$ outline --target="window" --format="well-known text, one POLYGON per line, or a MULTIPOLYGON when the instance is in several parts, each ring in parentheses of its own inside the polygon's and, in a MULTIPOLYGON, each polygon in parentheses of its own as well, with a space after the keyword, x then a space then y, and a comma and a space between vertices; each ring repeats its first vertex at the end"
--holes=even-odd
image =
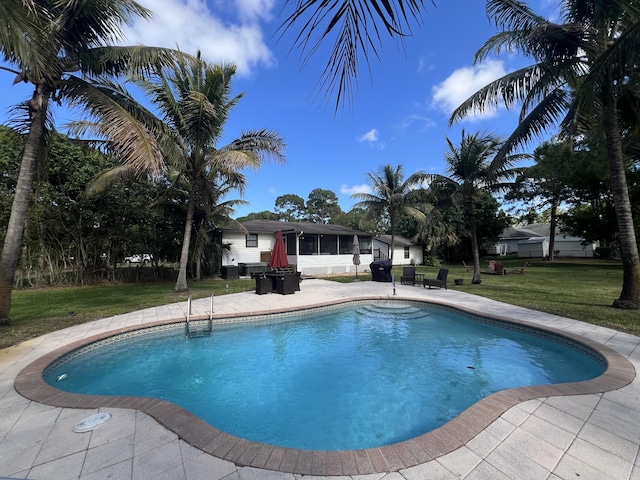
POLYGON ((363 236, 364 237, 359 237, 360 247, 360 253, 363 254, 372 254, 372 241, 371 237, 367 237, 363 236))
POLYGON ((318 253, 318 248, 317 244, 318 236, 316 235, 304 235, 299 237, 299 255, 313 255, 318 253))
POLYGON ((284 236, 285 243, 286 247, 287 255, 296 255, 296 239, 297 235, 296 233, 292 233, 284 236))
POLYGON ((258 247, 258 235, 256 234, 248 234, 246 237, 246 247, 258 247))
POLYGON ((343 255, 347 254, 351 254, 353 251, 353 236, 349 235, 348 236, 342 235, 339 238, 339 253, 343 255))
POLYGON ((404 257, 405 259, 409 259, 410 257, 410 248, 408 247, 404 247, 404 257))
POLYGON ((337 255, 337 247, 338 243, 336 235, 320 235, 320 253, 323 255, 337 255))

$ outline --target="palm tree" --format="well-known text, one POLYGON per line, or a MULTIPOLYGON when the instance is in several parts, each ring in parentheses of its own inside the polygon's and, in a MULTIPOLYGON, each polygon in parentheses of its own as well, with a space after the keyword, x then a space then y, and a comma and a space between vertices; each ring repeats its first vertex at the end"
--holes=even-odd
POLYGON ((460 145, 456 147, 451 140, 447 137, 448 150, 445 154, 448 176, 438 175, 431 175, 430 191, 437 197, 447 197, 464 212, 465 219, 471 238, 474 268, 473 273, 472 284, 481 284, 480 269, 480 259, 476 223, 474 212, 474 202, 480 189, 488 189, 505 188, 503 182, 514 175, 514 171, 509 168, 509 162, 505 161, 499 168, 492 168, 492 161, 501 146, 500 140, 491 134, 479 133, 467 135, 463 129, 460 145))
POLYGON ((214 230, 219 226, 230 222, 236 206, 246 204, 245 200, 237 199, 222 200, 235 191, 242 194, 247 186, 246 176, 231 166, 223 164, 209 170, 203 197, 199 199, 193 224, 196 236, 192 249, 192 262, 195 280, 201 280, 202 276, 201 272, 203 260, 207 258, 216 257, 215 252, 218 248, 213 241, 214 230))
POLYGON ((448 193, 441 191, 437 192, 433 189, 429 190, 430 202, 424 204, 418 207, 425 215, 425 220, 420 225, 414 240, 423 244, 426 252, 429 252, 429 256, 433 259, 445 256, 445 249, 451 247, 461 244, 461 233, 465 231, 464 218, 459 214, 460 210, 452 204, 451 198, 448 193))
POLYGON ((4 70, 16 74, 15 81, 31 83, 34 88, 31 99, 17 107, 22 114, 17 123, 26 136, 17 186, 0 260, 0 324, 9 322, 12 285, 19 258, 25 222, 38 160, 44 156, 48 128, 51 121, 50 102, 66 100, 90 101, 92 84, 85 79, 95 76, 104 76, 145 70, 153 64, 160 66, 169 64, 175 57, 177 52, 159 48, 113 46, 122 36, 122 27, 138 17, 149 18, 150 12, 133 0, 114 0, 107 2, 103 0, 64 1, 44 0, 7 0, 0 3, 0 49, 4 61, 10 66, 0 66, 4 70))
MULTIPOLYGON (((113 122, 105 121, 113 111, 125 110, 137 121, 137 129, 150 137, 157 138, 156 147, 160 149, 173 178, 180 180, 187 189, 186 213, 179 272, 175 287, 176 292, 187 291, 187 269, 196 206, 201 202, 211 209, 218 205, 219 195, 212 180, 218 178, 240 189, 243 185, 238 172, 246 168, 258 168, 266 157, 284 163, 284 141, 276 132, 264 129, 242 132, 241 136, 224 146, 217 147, 230 112, 244 95, 231 96, 231 80, 237 69, 234 64, 214 65, 206 62, 198 56, 176 61, 173 67, 161 70, 153 77, 136 79, 135 83, 142 89, 159 112, 159 117, 137 102, 123 86, 106 82, 102 84, 105 98, 109 97, 109 108, 95 108, 90 112, 100 120, 96 122, 75 122, 75 132, 82 132, 88 129, 105 137, 118 145, 122 142, 112 127, 113 122)), ((104 173, 92 187, 102 189, 113 180, 136 173, 137 169, 144 171, 145 165, 130 161, 120 167, 104 173)), ((150 164, 146 166, 152 173, 157 166, 150 164)))
POLYGON ((328 97, 336 93, 336 110, 341 104, 350 103, 353 99, 355 84, 357 80, 359 56, 364 54, 365 62, 369 62, 370 56, 378 57, 378 51, 381 47, 381 32, 385 31, 391 37, 400 40, 411 33, 411 22, 420 23, 423 0, 352 0, 340 2, 328 2, 324 0, 301 0, 296 3, 295 10, 285 19, 280 28, 284 32, 294 29, 294 25, 303 25, 292 46, 306 54, 305 64, 309 57, 318 52, 323 41, 329 38, 334 38, 334 45, 318 85, 328 97))
POLYGON ((361 221, 376 220, 382 217, 387 217, 389 224, 389 231, 391 235, 391 254, 390 259, 392 263, 395 244, 395 236, 401 214, 405 214, 420 222, 424 221, 425 215, 417 206, 423 201, 423 189, 418 187, 429 177, 421 172, 414 173, 405 180, 402 166, 398 165, 395 169, 390 165, 386 165, 377 173, 371 172, 367 174, 368 182, 372 189, 373 193, 353 193, 352 198, 359 200, 352 208, 363 208, 366 212, 361 221))
POLYGON ((453 112, 450 123, 460 119, 472 111, 482 111, 502 103, 510 108, 518 102, 522 103, 519 125, 506 142, 496 159, 528 142, 532 137, 554 126, 560 121, 563 129, 579 133, 588 133, 602 127, 606 138, 608 163, 611 174, 612 195, 614 200, 624 274, 622 291, 614 306, 624 308, 640 309, 640 260, 627 184, 625 160, 622 148, 622 112, 628 113, 629 97, 637 104, 638 96, 634 91, 637 66, 640 62, 640 8, 636 3, 625 0, 594 0, 587 2, 580 0, 563 0, 561 23, 555 23, 535 14, 524 4, 514 0, 488 0, 487 11, 501 31, 485 43, 475 55, 476 62, 482 61, 489 53, 500 53, 504 48, 510 54, 517 51, 532 59, 533 64, 498 79, 478 91, 453 112))

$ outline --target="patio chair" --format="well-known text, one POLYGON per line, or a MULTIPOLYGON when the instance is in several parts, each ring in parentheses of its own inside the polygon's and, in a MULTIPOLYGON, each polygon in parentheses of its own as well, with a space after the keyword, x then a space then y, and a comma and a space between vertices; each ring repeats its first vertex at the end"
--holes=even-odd
POLYGON ((280 276, 276 277, 275 284, 275 290, 280 294, 294 294, 298 283, 297 277, 295 273, 285 273, 280 276))
POLYGON ((415 266, 407 266, 403 267, 403 272, 401 278, 401 284, 403 285, 406 283, 413 285, 415 284, 415 278, 416 270, 415 266))
POLYGON ((526 262, 520 267, 514 267, 511 273, 517 273, 524 274, 525 272, 525 268, 529 266, 528 262, 526 262))
POLYGON ((498 262, 494 260, 490 260, 492 261, 489 261, 489 269, 487 273, 493 275, 506 275, 506 269, 505 269, 503 264, 498 262))
POLYGON ((466 273, 472 272, 474 268, 472 264, 472 266, 467 265, 463 259, 463 266, 465 267, 466 271, 466 273))
POLYGON ((430 290, 432 286, 433 287, 443 288, 447 289, 447 283, 448 269, 441 268, 438 273, 437 278, 433 279, 425 278, 423 281, 423 287, 429 287, 430 290))
POLYGON ((259 275, 255 274, 254 276, 256 284, 256 294, 262 295, 263 294, 272 293, 273 287, 273 282, 271 278, 267 278, 263 275, 259 275))

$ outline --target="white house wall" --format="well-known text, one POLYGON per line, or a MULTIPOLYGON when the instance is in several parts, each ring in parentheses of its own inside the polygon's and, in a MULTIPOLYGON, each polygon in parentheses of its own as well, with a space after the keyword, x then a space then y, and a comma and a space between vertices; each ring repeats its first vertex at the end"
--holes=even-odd
POLYGON ((518 252, 518 241, 520 240, 514 239, 511 239, 507 240, 501 240, 497 243, 506 244, 506 254, 513 254, 518 252))
POLYGON ((228 252, 224 252, 222 265, 228 265, 232 264, 260 262, 260 253, 264 251, 271 251, 275 242, 275 237, 267 235, 258 235, 258 247, 246 247, 246 237, 244 233, 238 232, 225 232, 223 244, 230 244, 232 249, 228 252))
POLYGON ((393 263, 395 265, 419 265, 423 263, 423 255, 421 246, 409 246, 409 258, 404 258, 404 247, 397 246, 394 248, 393 263))
MULTIPOLYGON (((291 265, 296 265, 297 270, 306 275, 314 275, 355 273, 357 267, 352 263, 353 254, 333 255, 313 255, 287 255, 288 261, 291 265)), ((244 233, 238 232, 225 232, 222 244, 230 244, 230 251, 223 253, 223 265, 236 265, 240 263, 252 263, 261 261, 260 256, 261 252, 271 251, 275 242, 275 237, 265 234, 258 234, 258 247, 246 247, 246 237, 244 233)), ((369 265, 373 260, 373 254, 361 254, 361 263, 358 267, 358 273, 369 271, 369 265)))
POLYGON ((518 245, 518 257, 523 258, 544 258, 548 256, 549 252, 549 245, 548 240, 545 239, 537 241, 521 241, 518 245))
POLYGON ((557 256, 564 257, 593 257, 595 249, 593 244, 582 245, 579 240, 572 240, 560 241, 556 238, 554 248, 557 252, 557 256))
MULTIPOLYGON (((393 259, 393 265, 409 265, 413 264, 417 265, 422 264, 424 260, 422 247, 419 245, 413 245, 409 247, 409 258, 404 258, 404 246, 395 245, 393 259)), ((381 259, 390 259, 390 245, 374 237, 372 243, 373 252, 374 251, 379 248, 381 255, 381 259)))
POLYGON ((380 254, 380 259, 387 259, 389 258, 390 248, 389 250, 389 245, 385 243, 374 237, 372 240, 372 247, 373 251, 379 250, 380 254))

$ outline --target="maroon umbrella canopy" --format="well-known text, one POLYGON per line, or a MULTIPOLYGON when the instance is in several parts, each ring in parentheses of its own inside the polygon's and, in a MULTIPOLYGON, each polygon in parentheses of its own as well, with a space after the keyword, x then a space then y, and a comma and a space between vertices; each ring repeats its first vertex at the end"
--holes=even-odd
POLYGON ((275 269, 283 268, 289 266, 288 262, 284 240, 282 234, 282 233, 279 229, 276 233, 276 237, 274 246, 272 250, 271 255, 270 266, 275 269))

